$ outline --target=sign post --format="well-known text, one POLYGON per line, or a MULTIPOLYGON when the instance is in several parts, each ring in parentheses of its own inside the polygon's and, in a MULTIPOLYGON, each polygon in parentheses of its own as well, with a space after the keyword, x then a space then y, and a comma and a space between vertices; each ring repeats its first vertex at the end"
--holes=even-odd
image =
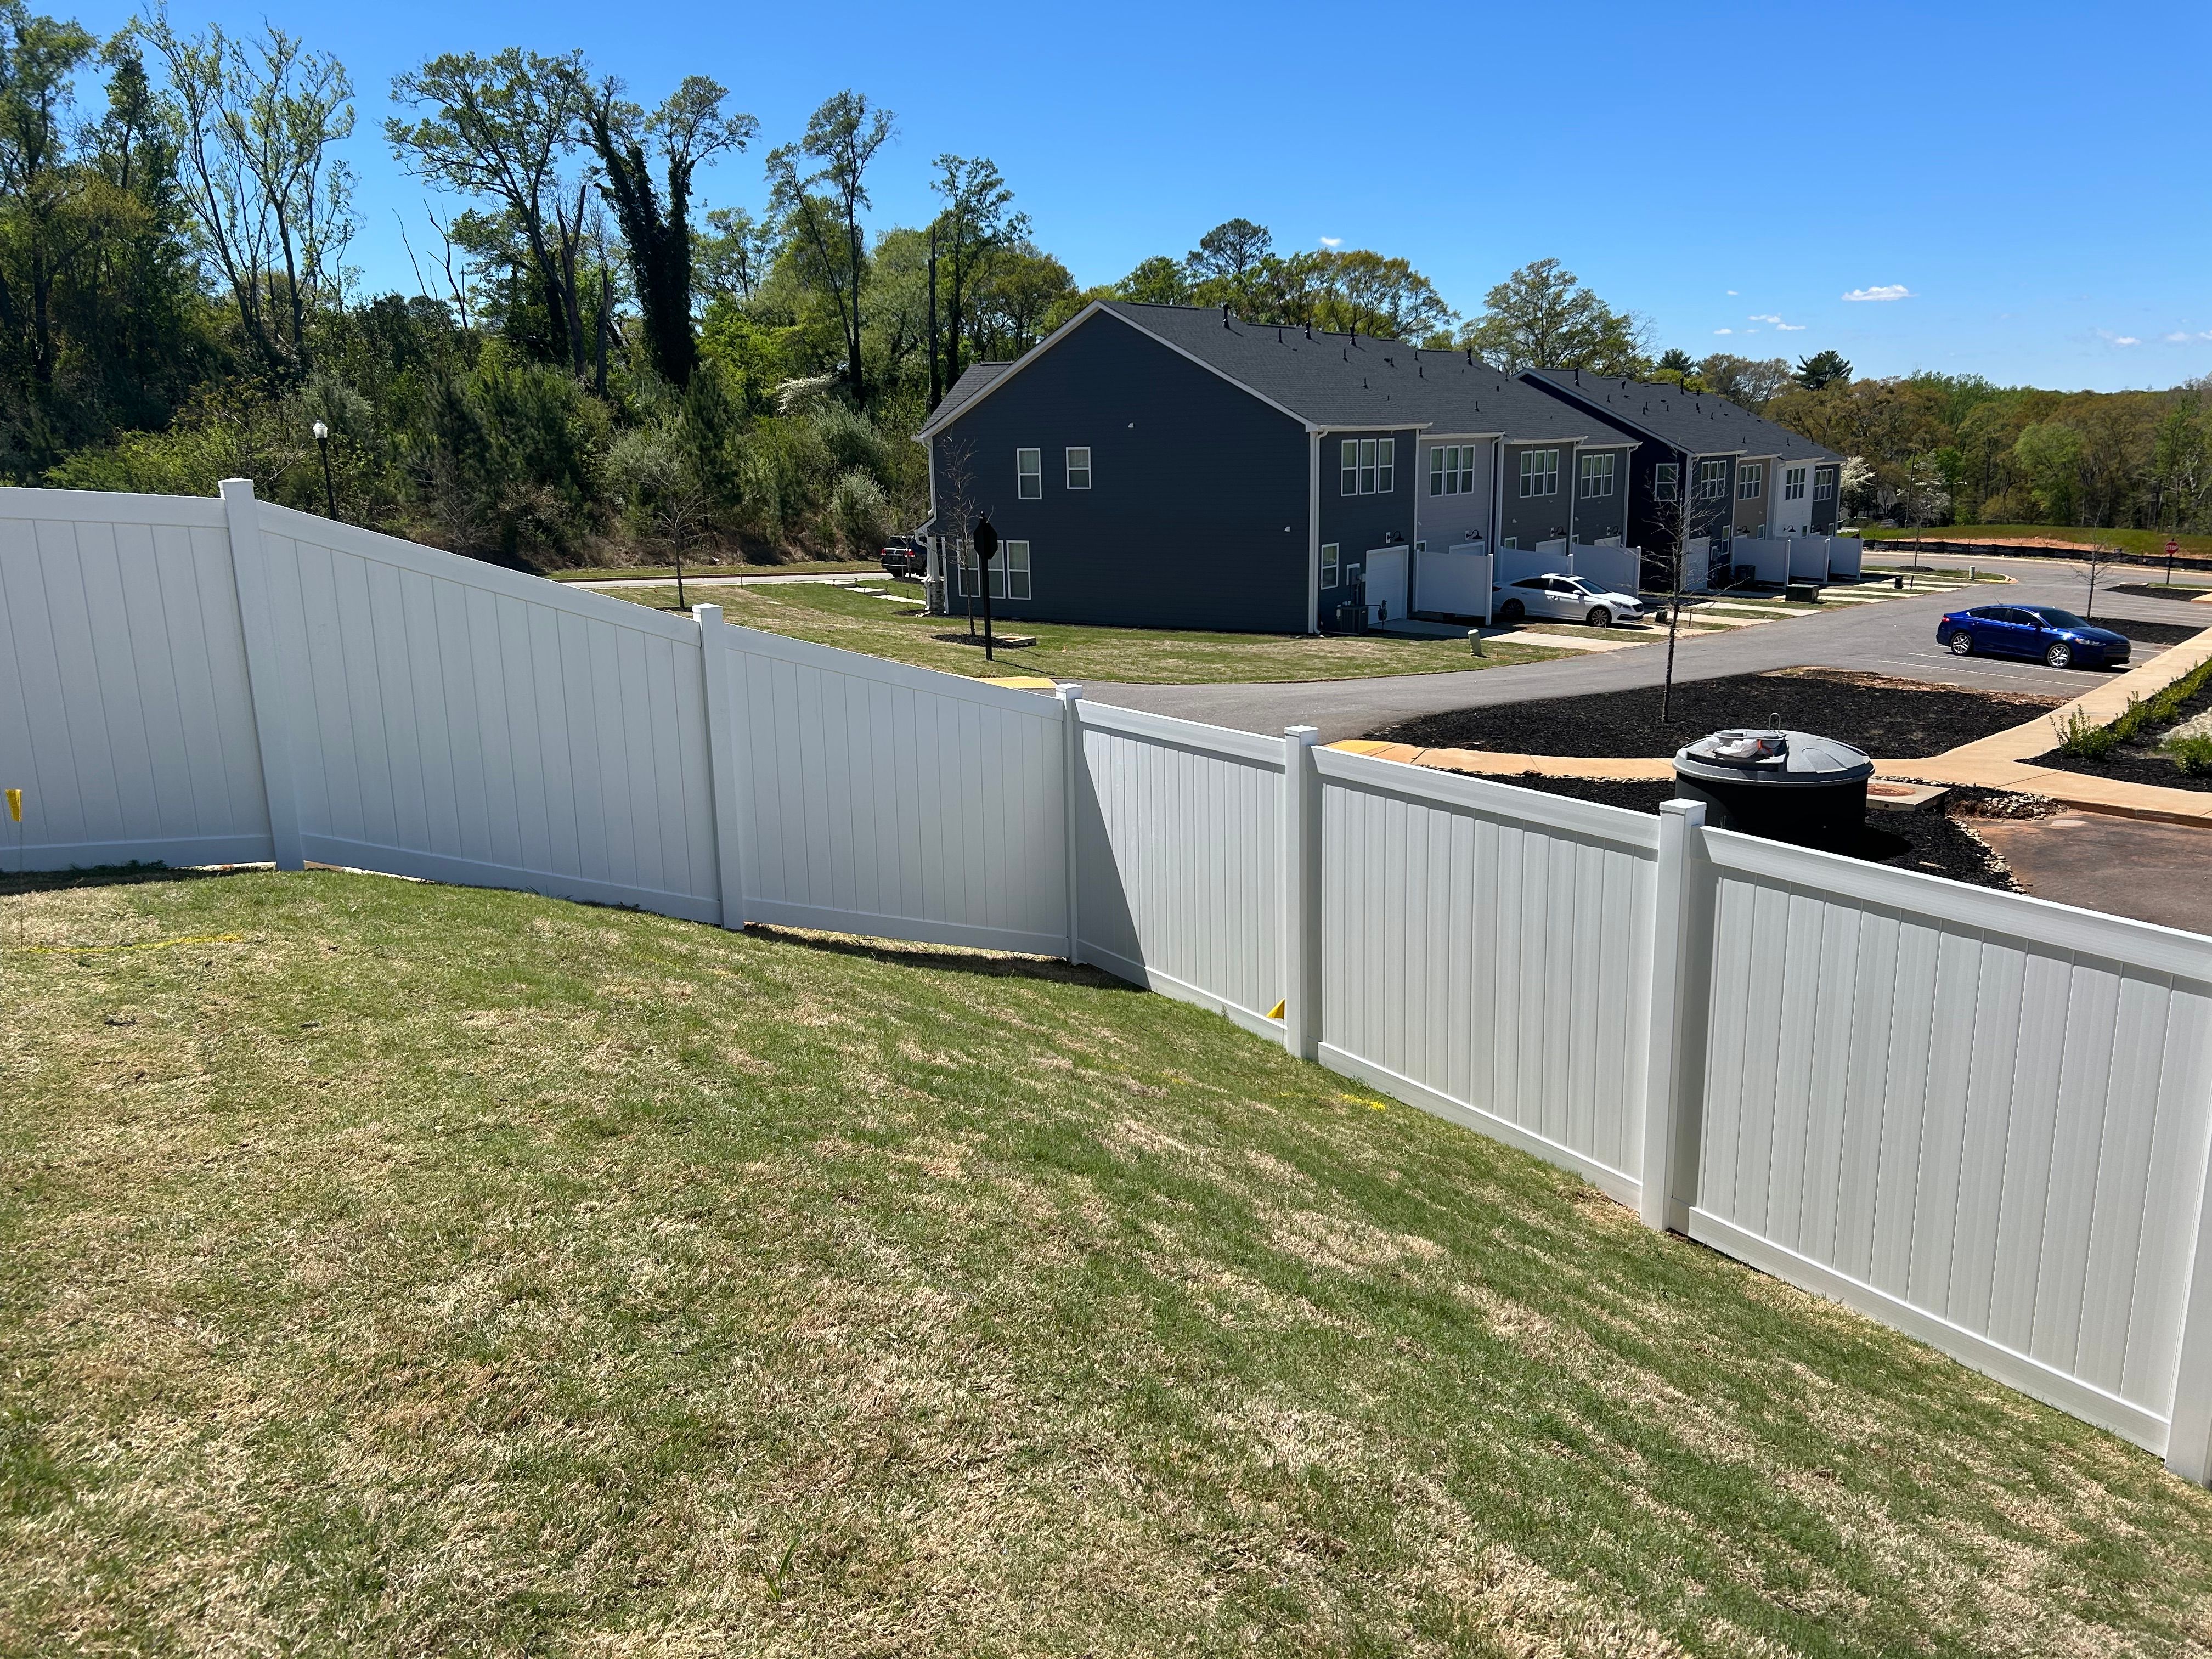
POLYGON ((2169 587, 2172 585, 2174 560, 2179 550, 2178 539, 2170 537, 2165 547, 2167 561, 2166 583, 2169 587))
POLYGON ((978 517, 971 540, 979 562, 984 623, 984 643, 987 662, 994 661, 989 574, 992 561, 1000 547, 1000 538, 986 515, 978 517))

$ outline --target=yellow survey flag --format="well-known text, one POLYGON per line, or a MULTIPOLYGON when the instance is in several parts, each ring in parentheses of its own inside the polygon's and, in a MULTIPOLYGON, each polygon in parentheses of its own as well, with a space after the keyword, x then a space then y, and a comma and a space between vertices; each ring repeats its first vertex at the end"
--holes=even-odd
POLYGON ((23 793, 20 787, 10 787, 5 792, 11 820, 19 823, 22 820, 21 803, 23 793))

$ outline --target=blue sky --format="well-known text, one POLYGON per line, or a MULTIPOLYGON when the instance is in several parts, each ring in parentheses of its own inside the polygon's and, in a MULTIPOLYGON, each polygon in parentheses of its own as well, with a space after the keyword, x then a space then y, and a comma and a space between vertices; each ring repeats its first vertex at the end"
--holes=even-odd
MULTIPOLYGON (((897 112, 901 136, 877 165, 877 226, 925 218, 929 161, 942 150, 993 156, 1035 222, 1035 235, 1086 284, 1113 280, 1151 252, 1183 253, 1214 222, 1239 213, 1269 225, 1283 248, 1334 240, 1408 257, 1463 313, 1514 265, 1556 255, 1613 304, 1648 316, 1659 344, 1769 356, 1836 347, 1868 375, 1933 368, 2073 389, 2169 385, 2212 371, 2212 190, 2201 122, 2212 9, 2203 4, 1697 5, 1238 6, 1117 14, 974 0, 963 9, 671 3, 646 8, 386 0, 357 8, 171 0, 177 26, 256 27, 264 15, 345 60, 361 94, 361 132, 350 147, 366 224, 355 256, 374 285, 414 288, 393 211, 421 230, 423 192, 394 165, 379 136, 391 75, 437 50, 579 47, 651 102, 687 72, 712 74, 763 124, 759 143, 702 178, 708 204, 760 205, 763 150, 795 135, 820 98, 852 85, 897 112)), ((133 8, 106 0, 72 13, 97 31, 117 27, 133 8)))

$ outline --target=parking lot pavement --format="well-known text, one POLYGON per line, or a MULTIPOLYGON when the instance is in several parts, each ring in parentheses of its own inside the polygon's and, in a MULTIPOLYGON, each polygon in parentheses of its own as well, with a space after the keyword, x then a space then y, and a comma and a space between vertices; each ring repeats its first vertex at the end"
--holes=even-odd
POLYGON ((2212 885, 2203 879, 2208 859, 2212 859, 2212 830, 2083 812, 2024 820, 1973 819, 1971 827, 1996 849, 2028 893, 2039 897, 2202 933, 2212 933, 2212 885))
MULTIPOLYGON (((1981 568, 2016 576, 2016 585, 1932 592, 1923 587, 1874 603, 1824 607, 1821 612, 1762 620, 1679 641, 1674 655, 1678 682, 1789 667, 1827 667, 1981 689, 2039 691, 2066 698, 2081 694, 2100 670, 2053 670, 2039 663, 1953 655, 1936 641, 1936 622, 1947 609, 1978 603, 2050 604, 2081 611, 2086 604, 2087 568, 2054 561, 1983 562, 1981 568)), ((1188 686, 1093 684, 1085 693, 1097 701, 1263 733, 1279 733, 1287 724, 1315 725, 1326 743, 1357 737, 1410 718, 1459 708, 1658 685, 1667 670, 1664 629, 1652 629, 1650 647, 1466 672, 1306 683, 1188 686)), ((2101 616, 2212 625, 2211 605, 2106 593, 2101 582, 2094 609, 2101 616)))

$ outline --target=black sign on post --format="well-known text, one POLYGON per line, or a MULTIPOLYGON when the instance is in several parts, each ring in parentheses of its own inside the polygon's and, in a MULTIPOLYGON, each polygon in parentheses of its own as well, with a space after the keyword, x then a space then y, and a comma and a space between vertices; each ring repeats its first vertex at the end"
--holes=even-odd
POLYGON ((984 639, 987 662, 994 661, 989 586, 989 572, 991 562, 1000 548, 1000 538, 987 516, 979 515, 971 534, 971 541, 979 562, 979 575, 983 603, 984 639))

